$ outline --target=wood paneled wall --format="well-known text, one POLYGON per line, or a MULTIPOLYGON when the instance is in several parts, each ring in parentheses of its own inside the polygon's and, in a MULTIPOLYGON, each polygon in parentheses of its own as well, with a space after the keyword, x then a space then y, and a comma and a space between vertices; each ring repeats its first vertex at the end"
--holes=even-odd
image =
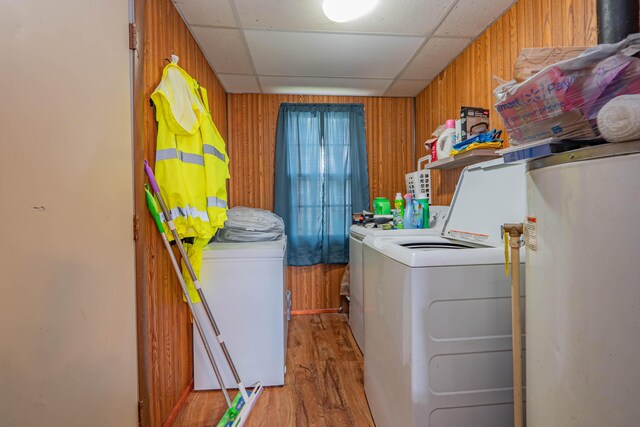
MULTIPOLYGON (((521 49, 527 47, 572 46, 588 46, 597 44, 597 29, 596 0, 520 0, 497 20, 453 61, 416 99, 416 124, 417 158, 428 154, 423 144, 437 127, 448 119, 459 117, 460 106, 474 106, 491 108, 491 127, 502 128, 502 122, 495 111, 493 91, 497 85, 492 76, 509 81, 513 76, 513 65, 521 49)), ((450 204, 461 169, 449 171, 434 171, 432 179, 435 204, 450 204)))
MULTIPOLYGON (((332 96, 229 94, 228 99, 229 125, 229 136, 227 147, 230 158, 230 206, 247 206, 273 210, 274 165, 276 130, 279 107, 282 102, 313 103, 363 103, 365 111, 367 150, 371 198, 378 196, 393 198, 396 192, 405 192, 405 173, 414 170, 414 100, 409 98, 340 97, 332 96)), ((321 265, 307 267, 288 267, 287 278, 292 294, 292 310, 336 308, 340 305, 339 291, 344 265, 321 265)))
POLYGON ((145 181, 142 171, 142 160, 146 159, 154 166, 157 129, 154 111, 149 102, 150 96, 161 79, 163 69, 172 53, 180 57, 179 65, 195 78, 207 89, 210 106, 214 122, 225 139, 227 134, 227 111, 226 94, 191 34, 170 0, 137 0, 136 10, 141 2, 146 2, 143 16, 136 20, 140 30, 142 43, 138 50, 143 66, 142 88, 136 94, 141 111, 141 119, 136 121, 136 136, 135 162, 136 190, 136 212, 140 221, 140 237, 137 243, 143 256, 138 256, 138 268, 142 273, 138 291, 139 331, 140 361, 148 373, 140 378, 146 383, 141 386, 141 396, 148 419, 143 421, 145 426, 161 426, 179 399, 184 389, 189 385, 193 375, 191 331, 191 320, 187 305, 183 303, 180 288, 158 232, 147 211, 141 187, 145 181))

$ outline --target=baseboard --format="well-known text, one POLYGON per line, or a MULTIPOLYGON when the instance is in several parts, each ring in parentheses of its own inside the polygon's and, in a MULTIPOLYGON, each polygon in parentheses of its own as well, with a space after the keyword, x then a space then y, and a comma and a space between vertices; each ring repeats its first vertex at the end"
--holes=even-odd
POLYGON ((339 308, 330 308, 326 309, 320 309, 298 310, 293 310, 291 311, 291 315, 307 315, 318 314, 333 313, 337 313, 341 312, 339 308))
POLYGON ((163 427, 172 427, 177 418, 185 404, 190 393, 193 389, 194 385, 194 379, 192 378, 188 385, 185 388, 176 404, 163 424, 163 427))

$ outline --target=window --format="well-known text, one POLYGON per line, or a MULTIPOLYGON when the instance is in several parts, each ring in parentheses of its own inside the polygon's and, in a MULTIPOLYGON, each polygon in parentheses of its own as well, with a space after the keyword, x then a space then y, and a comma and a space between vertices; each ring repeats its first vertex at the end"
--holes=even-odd
POLYGON ((289 239, 287 256, 289 265, 311 265, 319 263, 348 263, 348 231, 353 213, 368 208, 369 198, 364 118, 364 107, 360 104, 282 104, 279 111, 276 147, 274 211, 284 219, 286 233, 289 239))

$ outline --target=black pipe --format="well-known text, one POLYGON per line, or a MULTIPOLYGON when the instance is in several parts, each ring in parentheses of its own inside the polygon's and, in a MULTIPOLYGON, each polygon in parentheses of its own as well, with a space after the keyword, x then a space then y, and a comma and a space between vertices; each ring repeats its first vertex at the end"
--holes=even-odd
POLYGON ((630 34, 639 33, 639 0, 597 0, 598 38, 598 43, 616 43, 622 40, 630 34))

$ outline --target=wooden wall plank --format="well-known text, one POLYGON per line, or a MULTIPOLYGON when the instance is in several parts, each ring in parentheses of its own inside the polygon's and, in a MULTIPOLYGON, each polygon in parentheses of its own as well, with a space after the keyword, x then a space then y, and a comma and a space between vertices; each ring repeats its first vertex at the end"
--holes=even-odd
MULTIPOLYGON (((140 243, 146 246, 142 269, 146 274, 144 282, 138 285, 146 300, 146 319, 147 337, 146 350, 149 370, 148 375, 148 422, 144 425, 161 426, 179 399, 183 391, 192 379, 193 374, 191 340, 191 319, 187 306, 183 303, 179 285, 155 225, 144 208, 138 211, 146 240, 140 243)), ((142 126, 143 146, 136 160, 136 167, 142 168, 143 157, 154 165, 157 128, 153 109, 149 103, 150 96, 160 80, 163 69, 172 53, 180 57, 179 65, 195 78, 207 89, 212 116, 222 136, 226 139, 227 129, 226 94, 194 39, 170 0, 146 0, 143 30, 143 92, 139 95, 143 101, 143 121, 135 126, 142 126)), ((137 174, 136 186, 143 186, 137 174)), ((144 204, 143 199, 136 202, 144 204)))
MULTIPOLYGON (((228 94, 229 128, 228 150, 230 158, 230 194, 231 206, 247 206, 273 210, 273 193, 275 150, 275 139, 279 107, 282 102, 315 103, 364 103, 371 200, 378 195, 392 199, 396 192, 405 193, 405 173, 415 170, 414 127, 414 100, 409 98, 340 97, 336 96, 228 94)), ((339 289, 345 265, 318 265, 309 267, 288 267, 287 278, 292 294, 292 310, 336 308, 340 305, 339 289)))
MULTIPOLYGON (((423 142, 431 137, 431 133, 448 118, 458 117, 460 106, 472 106, 491 108, 491 126, 499 129, 503 126, 493 107, 494 103, 493 90, 496 86, 493 76, 508 80, 512 78, 513 66, 519 52, 523 47, 544 47, 556 45, 572 46, 595 45, 597 40, 596 0, 520 0, 500 17, 427 86, 416 98, 416 159, 427 154, 423 142)), ((433 172, 433 204, 450 204, 461 169, 433 172)))

